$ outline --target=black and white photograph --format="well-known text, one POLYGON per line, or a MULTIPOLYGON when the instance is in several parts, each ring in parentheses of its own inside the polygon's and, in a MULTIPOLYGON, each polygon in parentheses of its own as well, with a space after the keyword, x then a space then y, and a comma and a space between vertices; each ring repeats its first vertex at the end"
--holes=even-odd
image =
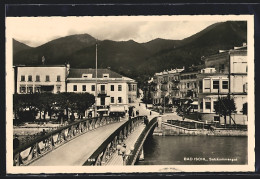
POLYGON ((15 174, 46 173, 109 173, 154 172, 244 172, 255 170, 255 154, 254 73, 254 15, 187 15, 173 16, 94 16, 6 17, 6 119, 7 173, 15 174))

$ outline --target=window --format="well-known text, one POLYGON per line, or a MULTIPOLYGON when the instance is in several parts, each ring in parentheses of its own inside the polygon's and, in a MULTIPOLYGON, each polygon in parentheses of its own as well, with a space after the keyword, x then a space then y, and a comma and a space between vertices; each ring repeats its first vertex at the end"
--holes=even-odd
POLYGON ((114 97, 111 97, 111 103, 114 103, 114 97))
POLYGON ((103 78, 109 78, 109 74, 103 74, 103 78))
POLYGON ((33 87, 32 86, 28 86, 27 89, 27 93, 33 93, 33 87))
POLYGON ((214 116, 214 121, 216 122, 220 122, 220 117, 218 116, 214 116))
POLYGON ((210 89, 210 79, 204 79, 204 88, 206 89, 210 89))
POLYGON ((118 103, 122 103, 122 97, 118 97, 118 103))
POLYGON ((101 97, 100 100, 101 105, 105 105, 105 97, 101 97))
POLYGON ((95 85, 92 85, 91 88, 92 91, 95 91, 95 85))
POLYGON ((111 87, 111 91, 114 91, 114 85, 109 86, 111 87))
POLYGON ((35 93, 40 93, 41 91, 41 87, 40 86, 36 86, 35 89, 35 93))
POLYGON ((191 87, 190 86, 189 82, 188 84, 187 82, 187 88, 191 87))
POLYGON ((132 85, 130 83, 128 86, 129 91, 132 91, 132 85))
POLYGON ((219 81, 218 80, 214 80, 213 83, 213 89, 219 89, 219 81))
POLYGON ((200 102, 200 109, 203 110, 203 102, 200 102))
POLYGON ((137 90, 136 89, 136 85, 133 85, 133 91, 137 90))
POLYGON ((60 82, 60 75, 57 76, 57 81, 60 82))
POLYGON ((214 101, 213 103, 214 109, 214 113, 216 111, 217 103, 217 101, 214 101))
POLYGON ((86 91, 86 85, 82 85, 82 91, 86 91))
POLYGON ((32 76, 30 74, 28 77, 28 81, 31 82, 32 80, 32 76))
POLYGON ((39 82, 40 80, 40 76, 38 75, 36 75, 36 82, 39 82))
POLYGON ((25 76, 23 74, 21 77, 21 81, 25 81, 25 76))
POLYGON ((194 88, 197 88, 197 83, 195 81, 194 86, 194 88))
POLYGON ((26 87, 24 86, 20 86, 20 93, 26 93, 26 87))
POLYGON ((73 85, 73 91, 77 91, 77 85, 73 85))
POLYGON ((118 91, 122 91, 122 85, 118 85, 118 91))
POLYGON ((101 91, 105 91, 105 85, 101 85, 100 88, 101 86, 101 91))
POLYGON ((228 81, 222 81, 222 88, 224 89, 228 89, 228 81))
POLYGON ((50 80, 50 79, 49 75, 46 75, 46 82, 49 82, 50 80))
POLYGON ((209 102, 205 102, 205 105, 206 109, 211 109, 211 103, 209 102))
POLYGON ((57 85, 57 93, 60 93, 61 86, 59 85, 57 85))

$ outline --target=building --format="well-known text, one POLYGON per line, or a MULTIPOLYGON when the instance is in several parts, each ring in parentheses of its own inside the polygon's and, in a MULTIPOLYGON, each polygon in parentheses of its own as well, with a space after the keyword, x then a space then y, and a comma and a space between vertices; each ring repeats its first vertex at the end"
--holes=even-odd
POLYGON ((127 81, 128 85, 128 103, 132 103, 136 102, 137 98, 137 82, 134 80, 129 78, 128 83, 127 81))
POLYGON ((244 43, 242 47, 236 47, 230 50, 221 51, 217 54, 202 58, 205 62, 205 69, 202 69, 198 77, 199 91, 198 95, 199 111, 201 115, 202 120, 206 120, 210 122, 217 122, 224 123, 223 117, 219 117, 215 112, 215 104, 219 97, 224 97, 230 94, 230 97, 234 99, 236 107, 236 111, 229 119, 230 125, 234 119, 236 124, 247 124, 247 116, 243 114, 243 104, 247 103, 247 47, 244 43))
POLYGON ((153 78, 153 88, 152 86, 153 91, 151 97, 152 95, 153 100, 153 104, 161 105, 173 104, 180 99, 180 89, 179 85, 180 81, 180 72, 184 70, 184 68, 180 69, 173 69, 165 71, 159 73, 155 73, 154 77, 153 78))
POLYGON ((70 67, 68 63, 67 65, 35 65, 31 66, 19 65, 14 67, 15 77, 15 92, 19 94, 32 93, 36 93, 49 92, 51 93, 66 92, 66 78, 68 74, 68 71, 70 67))
POLYGON ((187 103, 187 101, 189 101, 191 105, 190 112, 197 112, 198 110, 198 90, 197 77, 199 73, 199 68, 200 70, 201 66, 192 66, 187 69, 183 70, 180 74, 180 102, 183 104, 187 103))
POLYGON ((94 95, 97 95, 97 112, 101 114, 107 114, 110 112, 124 112, 128 110, 128 106, 129 102, 135 101, 137 94, 137 87, 136 82, 132 79, 123 76, 119 74, 108 69, 97 69, 97 79, 96 76, 96 69, 70 69, 69 74, 67 78, 67 92, 83 93, 87 92, 94 95))

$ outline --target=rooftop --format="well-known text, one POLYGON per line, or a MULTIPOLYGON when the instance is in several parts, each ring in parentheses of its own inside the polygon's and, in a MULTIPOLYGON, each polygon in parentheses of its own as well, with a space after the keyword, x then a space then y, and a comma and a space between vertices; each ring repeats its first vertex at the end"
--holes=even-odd
MULTIPOLYGON (((88 68, 90 69, 81 69, 71 68, 69 73, 68 78, 81 78, 83 74, 92 74, 92 78, 96 78, 96 69, 88 68)), ((108 69, 97 69, 97 78, 103 78, 103 74, 109 74, 109 78, 121 78, 125 77, 115 72, 108 69)))
POLYGON ((45 65, 41 64, 37 65, 38 64, 33 65, 29 65, 19 64, 18 65, 14 65, 14 67, 66 67, 66 65, 47 65, 43 64, 45 65))

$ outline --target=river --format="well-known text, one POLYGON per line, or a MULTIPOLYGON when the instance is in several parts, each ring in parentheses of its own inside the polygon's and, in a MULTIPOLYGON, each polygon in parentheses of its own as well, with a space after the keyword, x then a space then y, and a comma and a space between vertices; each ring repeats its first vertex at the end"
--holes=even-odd
POLYGON ((213 164, 217 165, 220 164, 247 164, 247 141, 248 137, 225 137, 203 136, 151 136, 144 142, 144 160, 136 162, 136 165, 190 165, 213 164))

